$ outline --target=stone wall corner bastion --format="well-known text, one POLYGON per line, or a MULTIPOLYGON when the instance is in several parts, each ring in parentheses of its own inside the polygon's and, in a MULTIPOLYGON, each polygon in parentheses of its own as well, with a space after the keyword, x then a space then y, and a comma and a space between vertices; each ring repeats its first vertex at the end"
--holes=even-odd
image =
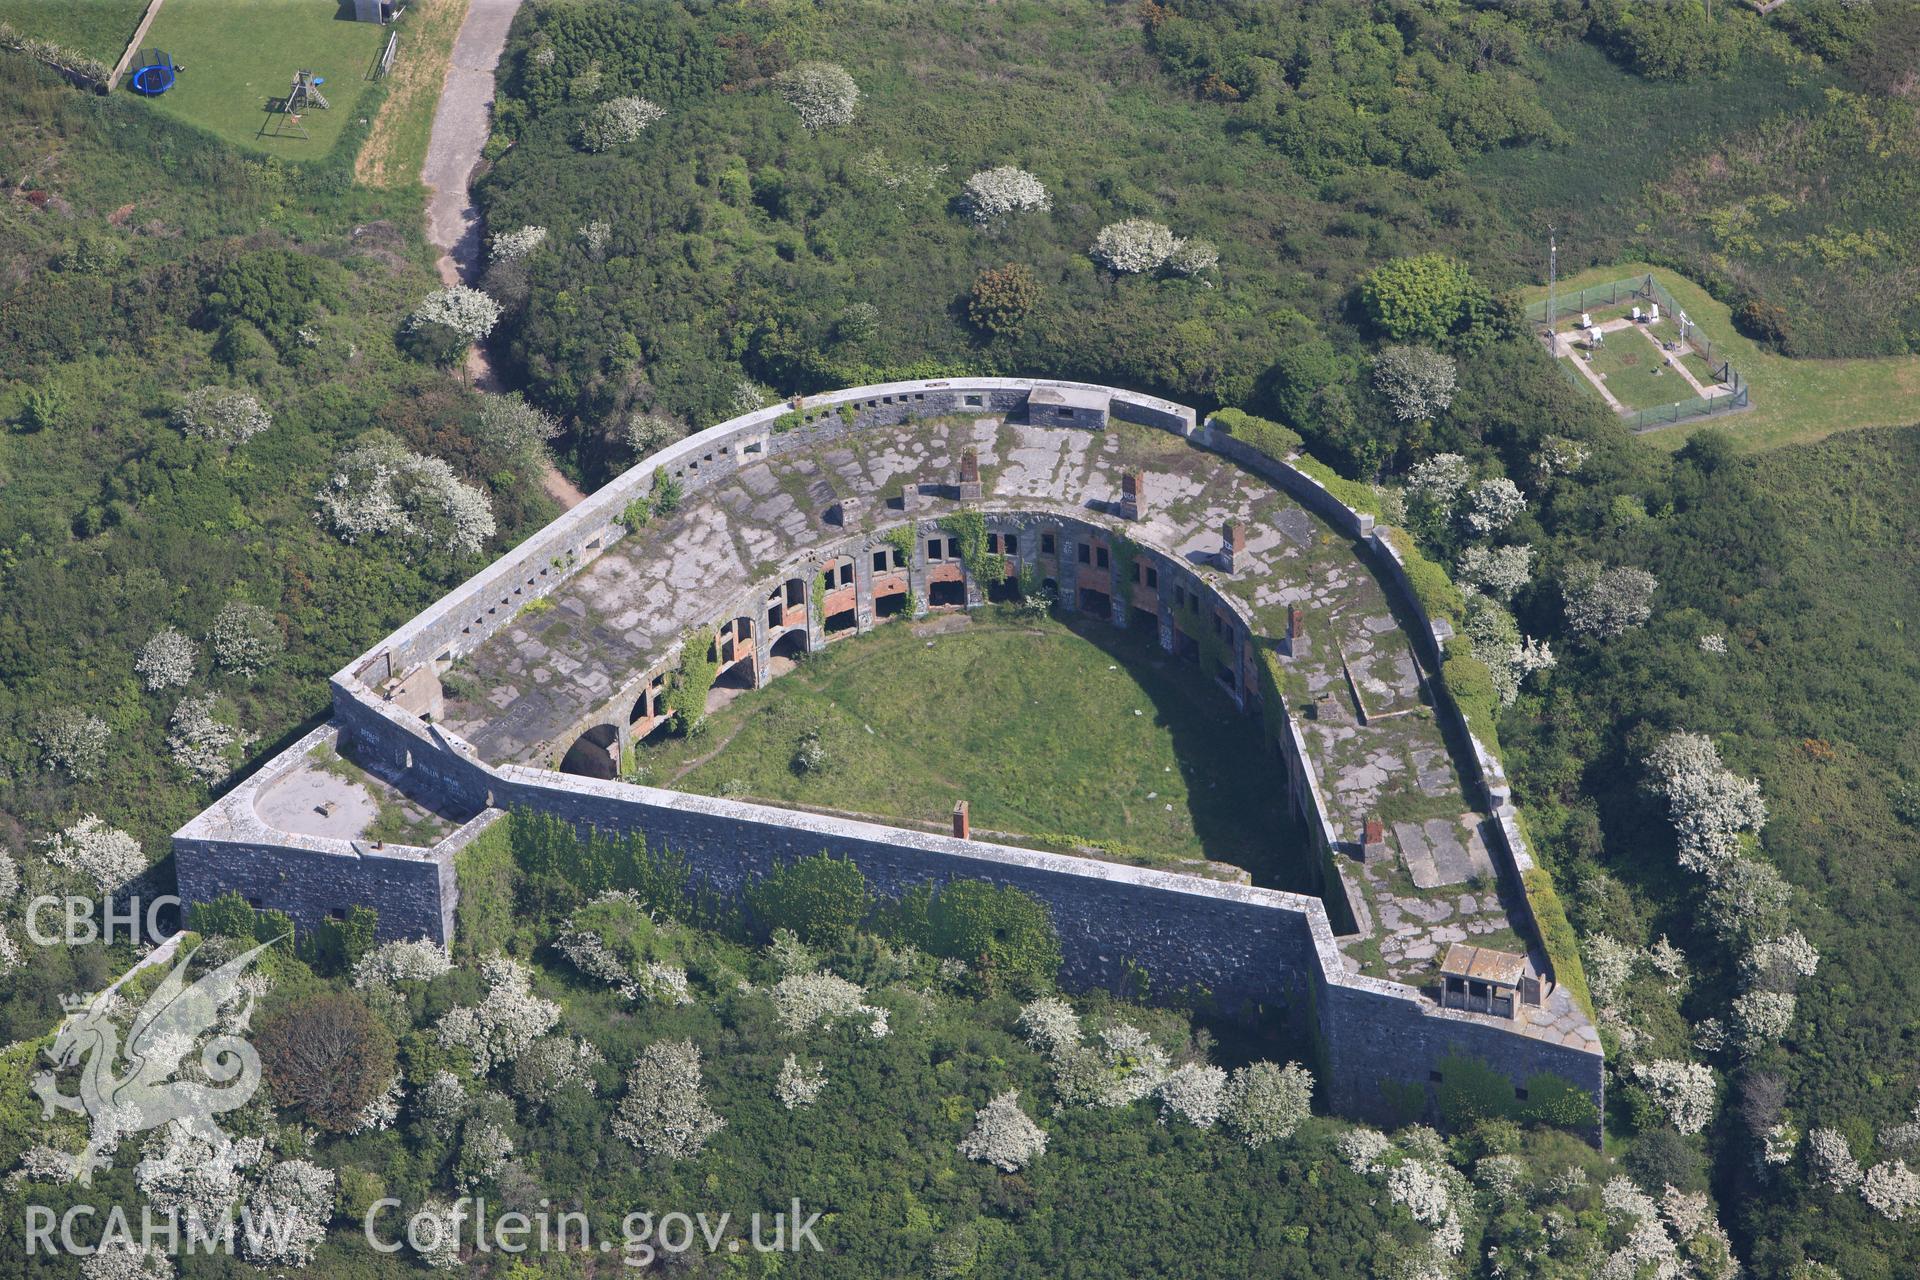
POLYGON ((1204 990, 1223 1010, 1297 1018, 1316 1046, 1324 1102, 1341 1113, 1391 1121, 1415 1084, 1431 1093, 1450 1057, 1479 1058, 1523 1087, 1552 1072, 1604 1103, 1600 1040, 1543 953, 1521 878, 1533 867, 1499 761, 1468 732, 1437 674, 1446 623, 1426 618, 1389 540, 1306 471, 1252 449, 1175 402, 1107 386, 1029 378, 951 378, 884 383, 799 398, 732 418, 645 458, 408 621, 331 676, 332 720, 291 745, 173 835, 181 899, 191 905, 234 891, 309 928, 355 904, 376 907, 381 937, 453 937, 456 853, 509 810, 522 806, 672 848, 715 889, 732 893, 781 862, 826 851, 854 859, 880 893, 971 877, 1018 887, 1047 903, 1061 937, 1066 985, 1121 987, 1143 969, 1155 991, 1204 990), (781 652, 808 652, 890 621, 905 603, 967 609, 1002 590, 947 553, 941 518, 978 510, 1006 564, 1045 578, 1065 607, 1152 629, 1165 650, 1202 664, 1234 704, 1259 721, 1324 875, 1326 898, 623 782, 617 768, 627 745, 666 723, 660 692, 688 635, 712 626, 714 654, 741 689, 766 684, 781 652), (1443 1006, 1423 967, 1449 941, 1500 942, 1528 953, 1525 1008, 1512 1017, 1443 1006), (430 847, 374 843, 325 790, 339 777, 350 802, 421 805, 440 821, 430 847), (628 530, 622 516, 668 475, 686 496, 667 526, 628 530), (1374 807, 1396 787, 1449 818, 1381 825, 1374 807), (598 647, 530 680, 529 663, 550 663, 555 617, 598 647), (1428 897, 1383 889, 1392 847, 1428 897))

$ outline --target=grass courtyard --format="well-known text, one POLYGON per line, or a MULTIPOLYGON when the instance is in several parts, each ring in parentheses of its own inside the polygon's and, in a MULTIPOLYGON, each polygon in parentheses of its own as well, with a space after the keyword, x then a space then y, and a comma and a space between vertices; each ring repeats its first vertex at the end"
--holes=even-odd
POLYGON ((229 0, 166 0, 143 45, 165 50, 184 68, 174 89, 150 101, 154 110, 209 130, 226 141, 293 160, 316 160, 327 156, 349 124, 355 121, 373 82, 367 78, 388 36, 385 27, 342 19, 338 0, 248 0, 240 6, 229 0), (285 96, 296 70, 306 68, 326 81, 321 88, 330 108, 303 113, 302 124, 309 137, 274 136, 272 129, 286 125, 285 116, 268 112, 268 104, 285 96))
POLYGON ((987 609, 921 624, 889 623, 864 636, 835 643, 758 692, 744 693, 713 715, 703 736, 639 747, 635 759, 652 785, 861 814, 877 819, 946 825, 957 800, 968 800, 974 834, 1011 833, 1023 843, 1070 851, 1075 844, 1099 844, 1121 859, 1162 865, 1203 858, 1244 866, 1259 884, 1313 893, 1316 878, 1287 807, 1281 764, 1262 749, 1254 720, 1243 716, 1192 666, 1169 659, 1153 640, 1080 619, 1028 618, 987 609), (804 737, 815 733, 831 764, 821 771, 800 772, 794 762, 804 737))
POLYGON ((147 0, 0 0, 0 20, 27 34, 50 40, 68 49, 96 58, 110 67, 117 61, 133 34, 146 7, 147 0))
MULTIPOLYGON (((1649 432, 1644 438, 1657 447, 1679 449, 1692 431, 1711 424, 1727 432, 1742 450, 1755 451, 1820 440, 1836 432, 1910 424, 1920 403, 1920 356, 1800 360, 1768 352, 1733 328, 1729 305, 1711 297, 1703 288, 1680 274, 1642 262, 1630 262, 1583 271, 1560 282, 1561 297, 1584 287, 1651 271, 1748 382, 1753 407, 1737 414, 1685 424, 1674 430, 1649 432)), ((1523 302, 1531 303, 1545 297, 1544 286, 1523 292, 1523 302)), ((1634 335, 1609 334, 1607 346, 1634 335)), ((1609 386, 1617 397, 1622 394, 1609 378, 1609 386)))

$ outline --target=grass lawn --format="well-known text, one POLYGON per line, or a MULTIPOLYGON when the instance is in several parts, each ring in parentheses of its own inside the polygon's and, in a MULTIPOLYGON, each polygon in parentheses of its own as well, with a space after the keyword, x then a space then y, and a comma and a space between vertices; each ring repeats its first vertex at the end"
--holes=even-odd
MULTIPOLYGON (((1594 352, 1588 366, 1603 377, 1604 384, 1628 409, 1636 411, 1670 404, 1695 397, 1695 391, 1681 376, 1665 366, 1662 352, 1638 333, 1630 330, 1609 332, 1594 352)), ((1585 359, 1585 354, 1577 349, 1573 359, 1585 359)))
POLYGON ((355 181, 370 187, 389 189, 419 184, 438 101, 454 43, 471 0, 412 0, 397 25, 399 39, 394 66, 388 81, 388 95, 355 162, 355 181))
POLYGON ((95 57, 111 68, 123 52, 145 10, 147 0, 0 0, 0 20, 24 33, 47 39, 74 51, 95 57))
POLYGON ((930 633, 953 618, 926 624, 889 623, 860 638, 844 640, 714 714, 702 738, 641 747, 636 756, 651 784, 945 825, 957 800, 968 799, 974 832, 1017 833, 1051 849, 1098 841, 1132 862, 1208 858, 1246 867, 1260 884, 1313 892, 1316 875, 1287 809, 1281 764, 1262 749, 1256 727, 1191 666, 1168 658, 1152 640, 1090 621, 1018 618, 987 608, 951 631, 930 633), (816 730, 833 764, 821 774, 797 774, 792 764, 802 736, 816 730))
MULTIPOLYGON (((1733 328, 1728 305, 1714 299, 1692 281, 1668 269, 1632 262, 1594 268, 1561 281, 1560 292, 1650 271, 1748 381, 1753 405, 1751 410, 1713 420, 1713 424, 1730 434, 1743 450, 1754 451, 1818 440, 1839 431, 1913 424, 1920 419, 1920 356, 1841 359, 1794 359, 1765 351, 1733 328)), ((1671 430, 1650 432, 1644 437, 1659 448, 1678 449, 1692 430, 1707 424, 1703 420, 1671 430)), ((1544 286, 1525 291, 1522 301, 1531 302, 1545 295, 1544 286)), ((1608 347, 1629 334, 1609 335, 1608 347)), ((1610 378, 1608 387, 1621 396, 1621 390, 1610 378)))
POLYGON ((249 0, 238 8, 229 0, 166 0, 145 43, 169 52, 184 68, 174 89, 152 101, 152 108, 209 130, 226 140, 291 159, 315 160, 326 157, 373 84, 366 77, 387 37, 383 27, 340 19, 337 0, 249 0), (267 112, 268 103, 285 96, 296 70, 305 67, 327 81, 321 89, 331 108, 306 112, 301 119, 309 138, 261 136, 262 124, 281 125, 285 117, 267 112))

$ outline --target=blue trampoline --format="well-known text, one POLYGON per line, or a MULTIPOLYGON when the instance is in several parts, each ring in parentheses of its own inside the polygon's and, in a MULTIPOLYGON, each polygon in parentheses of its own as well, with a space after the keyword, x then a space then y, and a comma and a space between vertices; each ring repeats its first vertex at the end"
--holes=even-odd
POLYGON ((169 54, 158 50, 145 50, 138 58, 138 64, 132 74, 129 83, 134 91, 146 96, 159 96, 175 86, 178 71, 169 54))

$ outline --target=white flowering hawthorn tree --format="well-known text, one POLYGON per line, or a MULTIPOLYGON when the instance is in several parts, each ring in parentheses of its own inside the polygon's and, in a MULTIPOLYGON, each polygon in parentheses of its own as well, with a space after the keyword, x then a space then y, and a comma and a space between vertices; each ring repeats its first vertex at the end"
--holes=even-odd
POLYGON ((453 967, 443 946, 429 938, 387 942, 364 955, 354 964, 351 981, 357 989, 365 990, 376 985, 391 986, 400 982, 430 981, 447 973, 453 967))
POLYGON ((255 741, 255 737, 217 719, 214 714, 216 699, 210 694, 181 698, 169 720, 167 747, 174 762, 199 782, 209 785, 218 783, 233 771, 233 755, 255 741))
POLYGON ((1716 1089, 1712 1069, 1700 1064, 1670 1059, 1661 1059, 1633 1065, 1633 1076, 1661 1108, 1674 1128, 1685 1135, 1702 1132, 1712 1117, 1716 1089))
POLYGON ((1598 639, 1612 638, 1645 624, 1651 616, 1653 599, 1658 587, 1657 579, 1650 572, 1634 566, 1606 567, 1592 561, 1579 561, 1569 566, 1562 579, 1563 608, 1569 628, 1578 634, 1598 639))
POLYGON ((350 545, 384 536, 458 557, 477 555, 497 528, 486 493, 460 480, 446 461, 413 453, 382 433, 374 433, 336 458, 328 483, 314 495, 320 507, 314 518, 350 545))
POLYGON ((597 1091, 597 1082, 592 1073, 604 1060, 598 1048, 584 1039, 577 1040, 563 1036, 547 1036, 535 1041, 515 1062, 512 1075, 512 1085, 514 1093, 529 1102, 544 1103, 561 1088, 577 1086, 591 1094, 597 1091))
POLYGON ((958 1144, 959 1154, 968 1159, 990 1164, 1006 1172, 1015 1172, 1024 1168, 1044 1152, 1050 1136, 1020 1108, 1018 1091, 1009 1091, 996 1096, 985 1106, 976 1111, 973 1126, 958 1144))
POLYGON ((576 233, 591 256, 597 260, 602 256, 611 240, 612 228, 610 221, 602 219, 593 219, 576 229, 576 233))
POLYGON ((1526 510, 1526 499, 1513 481, 1502 475, 1479 481, 1468 494, 1468 505, 1464 513, 1464 520, 1469 530, 1477 537, 1487 537, 1504 529, 1526 510))
POLYGON ((888 1023, 886 1010, 865 1003, 865 988, 830 973, 796 973, 780 979, 771 989, 776 1019, 783 1031, 790 1035, 805 1035, 819 1025, 847 1018, 857 1018, 867 1022, 870 1036, 877 1039, 887 1035, 888 1023))
POLYGON ((82 1280, 173 1280, 177 1273, 173 1261, 156 1249, 122 1239, 107 1239, 96 1250, 80 1261, 78 1273, 82 1280))
POLYGON ((243 678, 251 678, 273 664, 284 650, 285 640, 274 614, 263 606, 241 601, 229 601, 216 616, 205 639, 219 668, 243 678))
POLYGON ((655 1042, 641 1051, 627 1077, 627 1093, 611 1121, 614 1133, 648 1155, 679 1159, 697 1155, 709 1139, 726 1124, 708 1105, 703 1094, 700 1050, 689 1040, 655 1042))
POLYGON ((194 1132, 178 1120, 155 1131, 142 1148, 142 1158, 134 1169, 134 1181, 158 1215, 177 1215, 183 1227, 197 1217, 204 1230, 213 1232, 244 1188, 243 1171, 259 1162, 264 1152, 264 1141, 258 1136, 235 1140, 219 1135, 218 1141, 194 1132))
POLYGON ((637 139, 650 127, 666 116, 664 108, 646 98, 635 96, 621 96, 599 103, 588 115, 581 127, 581 145, 590 152, 604 152, 637 139))
POLYGON ((1392 1143, 1384 1133, 1361 1125, 1342 1135, 1336 1142, 1336 1148, 1342 1159, 1352 1171, 1363 1176, 1385 1172, 1385 1158, 1392 1148, 1392 1143))
POLYGON ((777 90, 798 115, 803 125, 811 131, 848 124, 853 118, 862 91, 844 67, 829 62, 811 61, 798 64, 775 77, 774 83, 777 90))
POLYGON ((1869 1206, 1889 1220, 1900 1221, 1920 1206, 1920 1175, 1908 1167, 1902 1159, 1873 1165, 1865 1174, 1861 1183, 1861 1194, 1869 1206))
POLYGON ((135 673, 141 676, 145 688, 151 693, 186 685, 194 674, 198 651, 192 640, 173 626, 164 626, 143 645, 135 661, 135 673))
POLYGON ((775 1096, 787 1110, 813 1106, 826 1087, 827 1079, 823 1065, 817 1062, 803 1063, 796 1055, 787 1054, 776 1079, 775 1096))
POLYGON ((531 993, 531 973, 518 960, 498 955, 484 962, 482 973, 488 989, 484 1000, 477 1006, 457 1006, 444 1014, 438 1025, 438 1038, 443 1045, 462 1048, 471 1054, 475 1076, 483 1076, 498 1068, 511 1065, 534 1041, 548 1032, 560 1019, 559 1005, 531 993))
POLYGON ((1080 1020, 1070 1004, 1056 997, 1041 997, 1024 1005, 1017 1019, 1017 1026, 1030 1046, 1044 1054, 1055 1057, 1066 1050, 1078 1047, 1081 1041, 1080 1020))
POLYGON ((1521 544, 1492 547, 1474 544, 1463 549, 1458 559, 1456 576, 1462 585, 1470 587, 1504 603, 1509 601, 1529 581, 1534 553, 1531 545, 1521 544))
POLYGON ((208 385, 188 394, 174 410, 172 422, 189 436, 230 446, 239 446, 272 426, 272 416, 252 393, 208 385))
POLYGON ((1456 388, 1457 368, 1452 358, 1421 345, 1395 345, 1384 346, 1375 356, 1373 364, 1373 384, 1387 402, 1394 417, 1402 421, 1424 421, 1432 418, 1450 406, 1456 388))
POLYGON ((127 832, 107 825, 96 814, 86 814, 71 826, 42 840, 46 860, 51 866, 73 873, 97 890, 104 892, 118 889, 145 871, 147 863, 138 841, 127 832))
POLYGON ((462 1129, 460 1147, 455 1164, 456 1183, 464 1192, 491 1181, 502 1171, 516 1150, 511 1138, 500 1126, 488 1120, 467 1123, 462 1129))
POLYGON ((495 234, 490 243, 490 260, 495 263, 511 263, 524 261, 535 253, 548 238, 548 228, 528 224, 516 229, 495 234))
POLYGON ((636 411, 627 415, 621 420, 618 435, 619 442, 635 457, 646 457, 683 437, 685 432, 680 423, 665 413, 636 411))
POLYGON ((1033 174, 1016 166, 1002 165, 975 173, 964 182, 960 200, 967 215, 978 225, 989 225, 1015 213, 1048 210, 1052 205, 1045 185, 1033 174))
POLYGON ((1211 241, 1201 237, 1177 239, 1165 262, 1166 269, 1177 275, 1191 278, 1201 276, 1218 266, 1220 256, 1218 247, 1211 241))
POLYGON ((1514 617, 1501 603, 1472 591, 1467 597, 1466 633, 1475 656, 1486 665, 1496 695, 1502 706, 1510 706, 1516 700, 1523 681, 1536 672, 1553 668, 1556 660, 1548 643, 1521 636, 1514 617))
POLYGON ((526 402, 518 392, 486 397, 482 404, 476 427, 476 434, 484 442, 500 452, 512 456, 536 455, 547 441, 560 434, 564 426, 558 418, 526 402))
POLYGON ((310 1263, 315 1249, 325 1239, 326 1227, 334 1212, 336 1176, 334 1171, 305 1160, 295 1159, 276 1164, 263 1174, 248 1200, 245 1248, 249 1260, 261 1266, 305 1267, 310 1263))
POLYGON ((55 708, 41 716, 35 726, 34 737, 45 767, 62 771, 79 782, 97 779, 105 763, 107 743, 111 733, 110 725, 100 717, 73 707, 55 708))
POLYGON ((1224 1103, 1225 1123, 1250 1149, 1290 1136, 1309 1115, 1314 1082, 1312 1074, 1297 1062, 1289 1062, 1283 1067, 1265 1060, 1236 1069, 1229 1078, 1224 1103))
POLYGON ((1848 1190, 1858 1187, 1864 1176, 1862 1168, 1844 1135, 1832 1128, 1814 1128, 1807 1134, 1806 1155, 1810 1170, 1814 1177, 1831 1190, 1848 1190))
POLYGON ((431 1200, 422 1205, 409 1223, 408 1242, 426 1266, 436 1270, 450 1270, 460 1267, 460 1231, 465 1211, 440 1200, 431 1200))
POLYGON ((1740 854, 1742 835, 1759 832, 1767 818, 1766 804, 1755 781, 1739 777, 1726 769, 1710 736, 1682 731, 1668 734, 1646 755, 1647 790, 1666 799, 1678 839, 1680 864, 1691 873, 1715 875, 1740 854))
POLYGON ((1104 267, 1122 274, 1139 274, 1155 271, 1168 261, 1175 247, 1176 239, 1170 227, 1155 221, 1141 218, 1131 218, 1101 227, 1090 250, 1091 256, 1104 267))
POLYGON ((1188 1062, 1169 1072, 1157 1088, 1164 1119, 1176 1116, 1199 1128, 1211 1128, 1221 1117, 1225 1108, 1228 1078, 1225 1070, 1216 1066, 1188 1062))
POLYGON ((409 332, 417 332, 430 326, 443 330, 454 337, 463 347, 487 337, 501 318, 501 306, 486 293, 465 285, 452 285, 429 294, 409 316, 406 327, 409 332))

